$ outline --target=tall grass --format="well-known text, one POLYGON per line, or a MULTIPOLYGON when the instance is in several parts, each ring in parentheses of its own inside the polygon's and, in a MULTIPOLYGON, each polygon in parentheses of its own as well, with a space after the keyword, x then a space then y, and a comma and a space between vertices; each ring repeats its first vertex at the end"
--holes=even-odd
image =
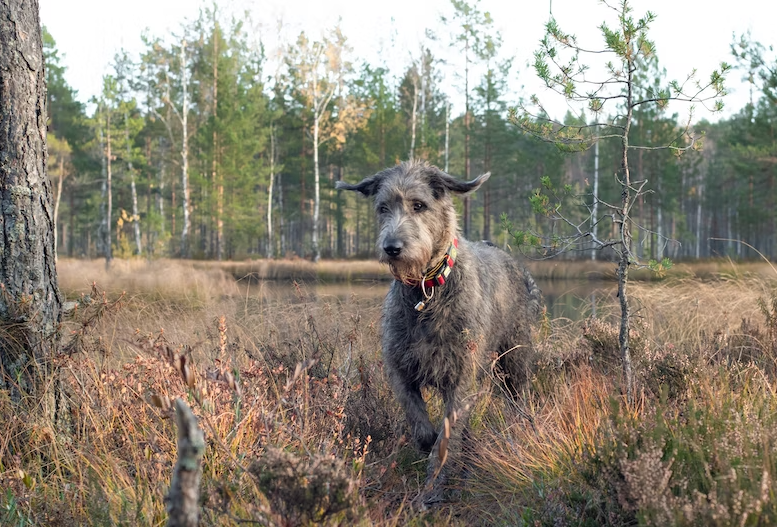
MULTIPOLYGON (((773 496, 777 438, 776 400, 777 312, 775 282, 737 268, 721 279, 670 278, 659 283, 634 284, 632 292, 637 320, 632 341, 640 397, 628 407, 621 396, 615 304, 597 306, 597 317, 576 322, 551 318, 537 325, 537 360, 531 381, 518 402, 487 392, 473 412, 464 473, 452 483, 461 487, 461 500, 428 512, 415 506, 425 475, 425 462, 406 441, 402 416, 382 374, 379 342, 380 298, 319 296, 311 286, 289 283, 283 302, 263 294, 263 282, 239 285, 227 267, 174 262, 118 262, 109 273, 98 263, 63 260, 59 265, 62 287, 78 307, 62 331, 79 337, 58 360, 58 375, 47 390, 63 385, 69 411, 64 422, 48 423, 40 406, 47 399, 31 397, 17 404, 0 391, 0 525, 161 525, 165 522, 164 499, 176 453, 171 401, 181 396, 193 407, 206 433, 202 500, 204 525, 345 525, 769 525, 777 521, 773 496), (107 294, 94 293, 90 285, 95 279, 107 294)), ((433 395, 430 407, 439 415, 440 401, 433 395)))
POLYGON ((89 293, 93 281, 97 283, 110 294, 114 295, 126 290, 131 296, 140 295, 146 301, 152 302, 156 300, 184 303, 191 307, 204 307, 218 297, 239 295, 240 291, 234 279, 218 267, 199 266, 192 261, 163 259, 150 261, 140 259, 121 260, 113 259, 110 269, 106 269, 103 260, 86 260, 61 258, 58 262, 60 288, 71 298, 79 293, 89 293))

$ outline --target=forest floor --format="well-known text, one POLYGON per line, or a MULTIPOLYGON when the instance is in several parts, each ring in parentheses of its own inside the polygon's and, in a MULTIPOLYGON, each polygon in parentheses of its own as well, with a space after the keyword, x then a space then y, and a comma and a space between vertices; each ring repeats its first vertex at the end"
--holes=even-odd
MULTIPOLYGON (((632 346, 638 397, 631 405, 622 399, 616 304, 599 306, 596 317, 578 321, 544 318, 535 326, 536 354, 532 379, 517 403, 495 394, 482 396, 471 417, 465 477, 451 481, 461 492, 457 500, 426 511, 417 506, 427 463, 407 441, 403 419, 384 377, 379 354, 380 297, 313 296, 305 282, 288 282, 291 301, 275 302, 247 294, 229 264, 190 262, 117 262, 109 273, 100 263, 61 259, 59 264, 60 284, 69 301, 79 302, 63 331, 65 355, 57 359, 57 381, 69 396, 67 424, 55 426, 46 418, 49 397, 30 397, 18 403, 0 396, 0 525, 163 525, 166 520, 164 500, 176 454, 176 433, 170 402, 180 396, 192 407, 207 435, 201 501, 203 525, 771 525, 777 522, 777 276, 767 264, 738 265, 724 261, 696 265, 691 272, 678 265, 660 282, 633 282, 630 299, 635 311, 632 346)), ((440 398, 429 392, 432 417, 440 420, 440 398)), ((550 268, 560 277, 567 263, 550 268)))

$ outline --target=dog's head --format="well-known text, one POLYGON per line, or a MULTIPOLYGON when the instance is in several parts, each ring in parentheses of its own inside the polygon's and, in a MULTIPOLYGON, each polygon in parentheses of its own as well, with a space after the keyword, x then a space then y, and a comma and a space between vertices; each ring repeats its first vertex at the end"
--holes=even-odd
POLYGON ((442 257, 454 238, 459 236, 455 210, 451 199, 452 195, 467 195, 475 191, 489 178, 490 174, 486 173, 471 181, 464 182, 452 177, 436 167, 420 161, 408 161, 368 177, 355 185, 337 181, 336 188, 355 191, 373 199, 376 214, 380 224, 380 233, 377 245, 380 261, 389 265, 395 277, 407 283, 419 280, 429 266, 442 257))

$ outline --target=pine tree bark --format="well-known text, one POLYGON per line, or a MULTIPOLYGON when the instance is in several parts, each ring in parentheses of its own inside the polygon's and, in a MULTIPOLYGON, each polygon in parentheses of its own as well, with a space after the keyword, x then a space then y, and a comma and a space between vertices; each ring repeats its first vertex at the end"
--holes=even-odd
POLYGON ((46 91, 38 0, 0 0, 0 282, 2 289, 0 296, 0 324, 4 325, 0 342, 0 360, 3 370, 0 385, 7 387, 17 396, 32 389, 37 378, 46 371, 57 348, 57 337, 61 316, 62 298, 58 288, 54 244, 54 220, 51 185, 47 176, 46 126, 46 91))

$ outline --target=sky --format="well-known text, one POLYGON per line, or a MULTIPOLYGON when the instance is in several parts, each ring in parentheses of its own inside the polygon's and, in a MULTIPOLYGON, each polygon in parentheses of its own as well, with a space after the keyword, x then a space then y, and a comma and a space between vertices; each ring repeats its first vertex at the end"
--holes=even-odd
MULTIPOLYGON (((263 41, 270 55, 279 41, 293 42, 302 29, 315 39, 339 23, 353 50, 353 58, 388 66, 394 75, 400 75, 425 40, 425 29, 432 29, 439 39, 430 46, 436 56, 461 57, 447 49, 451 34, 440 22, 440 15, 451 15, 450 0, 391 0, 385 4, 360 0, 223 0, 218 2, 221 10, 250 21, 252 33, 263 41)), ((102 75, 109 72, 111 60, 122 47, 136 56, 143 48, 141 37, 144 30, 155 36, 167 35, 179 28, 184 21, 195 19, 205 3, 198 0, 134 0, 130 2, 111 0, 40 0, 41 21, 53 36, 67 69, 66 78, 84 102, 100 91, 102 75)), ((649 33, 656 45, 660 66, 667 70, 667 79, 682 80, 695 69, 703 81, 723 61, 733 63, 730 47, 735 37, 750 31, 753 39, 767 46, 777 44, 777 34, 770 29, 777 17, 777 2, 762 0, 740 0, 736 2, 704 3, 685 0, 632 0, 633 14, 640 18, 648 9, 657 15, 649 33)), ((546 91, 537 79, 530 65, 551 11, 562 29, 577 36, 579 43, 589 48, 600 48, 602 40, 597 28, 605 20, 612 26, 616 21, 611 10, 598 0, 480 0, 480 10, 491 12, 495 27, 502 35, 501 58, 514 57, 508 101, 512 103, 535 93, 554 117, 561 118, 568 108, 562 98, 546 91)), ((716 117, 698 108, 696 118, 714 119, 728 116, 742 108, 750 98, 749 86, 741 80, 742 72, 734 70, 728 75, 724 112, 716 117)), ((464 66, 454 60, 444 68, 445 92, 453 99, 454 113, 463 107, 460 73, 464 66)), ((687 107, 672 107, 670 111, 687 113, 687 107)))

